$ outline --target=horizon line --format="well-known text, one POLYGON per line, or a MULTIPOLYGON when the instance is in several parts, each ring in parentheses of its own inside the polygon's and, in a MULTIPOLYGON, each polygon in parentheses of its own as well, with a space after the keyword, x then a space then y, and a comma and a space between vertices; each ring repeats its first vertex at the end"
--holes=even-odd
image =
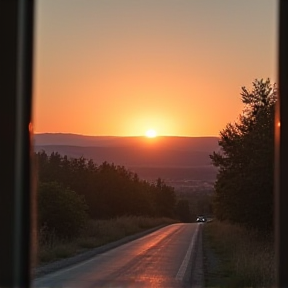
MULTIPOLYGON (((145 135, 93 135, 83 134, 68 132, 33 132, 33 135, 46 134, 51 134, 56 135, 54 134, 67 135, 71 135, 87 137, 112 137, 117 138, 115 137, 122 138, 136 138, 134 137, 141 138, 149 138, 145 135)), ((194 136, 190 135, 191 136, 185 135, 158 135, 153 139, 158 138, 169 137, 188 138, 218 138, 221 136, 211 135, 194 136)))

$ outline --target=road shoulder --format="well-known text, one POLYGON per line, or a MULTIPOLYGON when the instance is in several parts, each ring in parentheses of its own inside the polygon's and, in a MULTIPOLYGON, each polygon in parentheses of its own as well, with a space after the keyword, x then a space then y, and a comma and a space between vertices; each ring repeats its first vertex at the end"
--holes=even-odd
POLYGON ((203 260, 203 225, 206 225, 201 223, 202 224, 198 224, 199 226, 199 230, 197 239, 194 251, 193 250, 191 273, 192 271, 190 283, 192 288, 203 288, 204 286, 204 281, 203 260))
POLYGON ((124 244, 149 234, 168 225, 165 224, 131 235, 125 237, 119 240, 92 249, 68 258, 62 259, 34 268, 32 272, 32 277, 35 279, 53 272, 60 270, 87 260, 97 255, 98 254, 103 253, 124 244))

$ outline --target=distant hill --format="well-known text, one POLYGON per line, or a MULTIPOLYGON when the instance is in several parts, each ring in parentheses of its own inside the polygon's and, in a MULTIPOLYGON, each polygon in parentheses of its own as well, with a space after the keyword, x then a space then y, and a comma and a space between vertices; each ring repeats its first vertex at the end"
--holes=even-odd
POLYGON ((162 171, 166 176, 170 175, 172 171, 176 171, 175 168, 184 170, 183 169, 193 168, 193 172, 198 167, 204 171, 203 168, 210 173, 209 179, 214 177, 215 173, 215 169, 211 164, 209 154, 219 149, 217 137, 171 137, 173 136, 158 137, 151 139, 144 137, 81 136, 83 135, 55 133, 57 134, 49 133, 45 134, 34 134, 34 150, 37 152, 43 149, 48 154, 54 152, 71 157, 77 158, 82 156, 87 159, 92 159, 96 164, 100 164, 105 161, 130 168, 134 168, 133 170, 145 173, 149 179, 149 172, 151 177, 157 172, 162 171))
POLYGON ((175 150, 175 149, 186 150, 209 151, 213 151, 218 148, 218 137, 186 137, 166 136, 162 136, 150 139, 141 136, 135 137, 127 137, 105 136, 88 136, 75 134, 55 133, 34 134, 34 142, 36 146, 59 145, 90 147, 131 147, 156 148, 163 147, 175 150))
POLYGON ((145 137, 114 137, 92 136, 86 136, 71 134, 48 134, 36 134, 34 137, 35 151, 45 150, 49 154, 56 151, 60 154, 72 157, 84 157, 95 161, 100 164, 105 161, 130 167, 185 167, 209 165, 211 162, 209 156, 213 151, 218 150, 218 137, 158 137, 153 139, 149 139, 145 137))

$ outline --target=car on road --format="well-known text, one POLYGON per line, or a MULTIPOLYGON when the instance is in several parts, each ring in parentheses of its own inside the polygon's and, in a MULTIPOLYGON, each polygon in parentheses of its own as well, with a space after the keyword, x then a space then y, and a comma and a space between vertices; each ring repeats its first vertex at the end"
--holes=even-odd
POLYGON ((208 219, 204 216, 198 216, 196 220, 196 222, 206 222, 207 220, 208 219))

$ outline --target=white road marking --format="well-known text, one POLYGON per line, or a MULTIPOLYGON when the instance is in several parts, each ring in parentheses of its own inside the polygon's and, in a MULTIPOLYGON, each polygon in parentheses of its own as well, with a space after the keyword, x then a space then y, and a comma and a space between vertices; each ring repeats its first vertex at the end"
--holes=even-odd
POLYGON ((199 225, 197 225, 197 227, 194 233, 191 241, 185 256, 179 269, 177 274, 175 278, 178 281, 183 281, 183 279, 187 269, 191 255, 192 249, 194 248, 197 237, 199 231, 199 225))

